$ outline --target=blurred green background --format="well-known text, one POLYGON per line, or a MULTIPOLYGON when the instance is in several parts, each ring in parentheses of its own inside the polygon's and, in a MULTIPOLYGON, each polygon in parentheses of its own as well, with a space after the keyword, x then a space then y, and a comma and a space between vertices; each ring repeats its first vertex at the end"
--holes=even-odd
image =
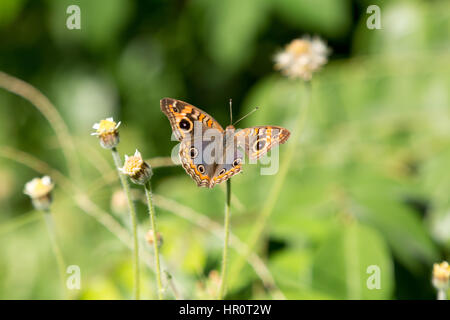
MULTIPOLYGON (((0 5, 0 70, 38 87, 55 105, 72 133, 82 178, 69 178, 90 195, 90 199, 128 229, 128 218, 117 203, 111 207, 111 195, 120 187, 117 181, 91 189, 113 169, 110 153, 99 146, 96 138, 90 136, 92 124, 109 115, 122 121, 120 153, 132 154, 137 147, 146 158, 170 156, 173 145, 169 123, 158 107, 160 98, 172 97, 193 103, 215 117, 223 125, 229 124, 228 99, 233 97, 235 118, 260 105, 260 110, 239 125, 246 126, 269 124, 289 127, 301 107, 298 95, 302 83, 284 78, 273 70, 273 55, 291 40, 306 34, 322 36, 333 50, 328 64, 313 78, 310 111, 300 141, 288 141, 298 145, 295 159, 257 251, 287 299, 435 299, 431 281, 432 263, 450 258, 450 24, 450 1, 225 0, 143 1, 117 0, 1 0, 0 5), (81 30, 66 29, 67 7, 73 3, 81 6, 81 30), (368 5, 380 5, 382 30, 369 30, 366 25, 368 5), (366 285, 369 265, 381 267, 381 289, 369 290, 366 285)), ((61 299, 56 266, 44 222, 23 193, 24 183, 41 174, 20 163, 20 156, 5 157, 6 150, 21 150, 68 175, 68 168, 53 130, 43 116, 27 101, 0 88, 0 299, 61 299)), ((76 205, 72 192, 57 182, 53 207, 58 237, 67 264, 81 267, 81 289, 72 292, 72 299, 129 299, 132 294, 131 252, 122 242, 76 205)), ((161 248, 165 267, 181 295, 187 299, 206 298, 215 281, 209 272, 220 269, 222 242, 209 227, 199 227, 199 219, 180 217, 181 208, 157 208, 158 224, 165 241, 161 248)), ((222 224, 225 193, 219 186, 211 190, 198 188, 181 167, 154 168, 153 184, 155 193, 196 211, 210 223, 222 224)), ((259 176, 259 166, 249 165, 233 181, 232 232, 246 242, 276 176, 259 176)), ((273 297, 249 264, 239 273, 234 272, 241 256, 231 250, 228 298, 261 299, 273 297)), ((143 298, 155 298, 154 274, 143 264, 143 298)), ((149 249, 142 238, 149 225, 145 205, 138 204, 143 248, 149 249)), ((166 298, 173 298, 169 284, 166 298)))

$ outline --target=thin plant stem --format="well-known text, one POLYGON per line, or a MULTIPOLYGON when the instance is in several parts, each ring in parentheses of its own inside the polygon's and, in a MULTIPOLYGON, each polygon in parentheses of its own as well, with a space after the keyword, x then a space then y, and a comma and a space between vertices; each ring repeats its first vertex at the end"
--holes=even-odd
POLYGON ((67 298, 67 292, 65 282, 65 271, 66 269, 64 259, 61 251, 57 241, 56 233, 53 219, 50 210, 43 211, 43 213, 50 239, 51 243, 52 250, 56 260, 58 266, 58 270, 61 284, 61 288, 63 296, 67 298))
POLYGON ((447 300, 446 291, 442 289, 439 289, 437 293, 437 300, 447 300))
POLYGON ((229 236, 230 232, 230 219, 231 211, 230 213, 231 199, 231 179, 226 180, 226 203, 225 207, 224 228, 224 242, 222 262, 222 266, 220 283, 218 293, 218 299, 222 300, 224 298, 226 290, 227 269, 228 257, 229 236))
POLYGON ((159 250, 157 238, 157 232, 156 225, 155 212, 153 204, 151 186, 150 181, 148 181, 144 187, 149 211, 151 226, 154 237, 153 245, 155 258, 155 265, 156 277, 158 289, 158 296, 159 300, 163 300, 163 290, 161 278, 159 250))
MULTIPOLYGON (((107 212, 102 209, 91 200, 89 196, 84 190, 80 188, 58 170, 51 167, 46 163, 35 157, 27 153, 10 147, 0 146, 0 157, 16 162, 44 175, 50 175, 57 183, 65 193, 72 197, 77 207, 81 209, 81 212, 86 213, 102 225, 121 241, 126 246, 131 249, 133 249, 132 239, 130 236, 129 231, 114 219, 112 214, 107 212)), ((150 262, 151 261, 151 257, 148 251, 140 250, 140 256, 142 256, 146 264, 150 269, 154 269, 150 262)))
POLYGON ((182 298, 174 282, 173 283, 172 275, 167 271, 165 271, 167 281, 171 289, 176 300, 182 300, 182 298))
MULTIPOLYGON (((125 194, 127 201, 129 209, 132 230, 133 238, 133 254, 134 284, 134 296, 136 300, 140 300, 140 286, 139 263, 139 251, 138 240, 137 223, 137 219, 135 207, 133 201, 131 197, 130 187, 128 182, 125 176, 119 171, 118 172, 119 178, 125 194)), ((111 148, 113 159, 118 170, 122 166, 120 156, 116 148, 111 148)))
MULTIPOLYGON (((73 197, 73 199, 78 208, 96 220, 114 235, 123 243, 132 250, 132 240, 128 231, 128 230, 115 220, 112 215, 99 207, 89 198, 89 194, 86 193, 59 171, 51 167, 46 163, 27 153, 8 147, 0 146, 0 157, 19 163, 42 174, 50 175, 61 187, 64 192, 73 197)), ((141 250, 141 254, 149 267, 152 268, 149 262, 150 258, 146 251, 141 250)))
MULTIPOLYGON (((116 178, 116 174, 115 170, 111 170, 106 172, 100 177, 96 180, 91 183, 87 192, 89 194, 102 188, 109 184, 113 183, 116 178)), ((153 169, 161 167, 166 167, 175 166, 175 165, 170 157, 156 157, 149 159, 145 160, 151 167, 153 169)))
POLYGON ((238 260, 235 265, 232 273, 235 275, 239 274, 245 263, 245 260, 251 252, 253 252, 263 233, 269 218, 275 206, 287 176, 298 145, 298 141, 303 130, 306 120, 310 103, 311 87, 310 82, 304 82, 300 113, 298 113, 290 141, 287 145, 287 149, 280 167, 278 174, 277 174, 273 185, 263 205, 263 208, 256 223, 256 224, 251 233, 248 242, 248 251, 246 255, 238 260))
MULTIPOLYGON (((173 200, 157 194, 153 194, 153 198, 156 206, 168 211, 188 221, 209 232, 221 240, 224 232, 224 226, 209 218, 204 214, 194 211, 192 208, 184 206, 173 200)), ((285 300, 286 298, 276 285, 276 284, 270 271, 259 256, 252 252, 248 257, 247 260, 249 264, 254 270, 257 275, 261 280, 264 286, 272 295, 276 299, 281 300, 285 300)), ((239 255, 244 255, 248 252, 247 245, 243 242, 235 235, 230 230, 230 246, 234 248, 239 255)))
POLYGON ((44 94, 30 84, 20 79, 0 71, 0 87, 27 100, 38 109, 39 112, 45 117, 56 134, 58 141, 68 165, 71 177, 80 180, 80 169, 76 152, 76 148, 67 126, 56 108, 44 94))

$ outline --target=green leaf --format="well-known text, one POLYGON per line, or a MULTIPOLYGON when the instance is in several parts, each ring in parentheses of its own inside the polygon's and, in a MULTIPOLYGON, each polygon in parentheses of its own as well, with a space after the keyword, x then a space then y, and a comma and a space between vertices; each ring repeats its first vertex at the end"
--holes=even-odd
POLYGON ((273 255, 270 260, 270 268, 271 272, 274 277, 276 282, 280 289, 285 295, 287 299, 332 299, 333 297, 322 292, 312 288, 311 270, 312 260, 313 259, 312 250, 304 247, 292 247, 288 249, 273 255))
POLYGON ((352 182, 351 194, 355 202, 352 206, 352 211, 359 220, 374 227, 380 231, 393 250, 395 255, 412 271, 417 271, 425 265, 429 265, 439 257, 437 250, 422 222, 417 215, 417 214, 400 201, 400 193, 393 184, 390 184, 375 177, 365 174, 358 177, 351 178, 352 182))
POLYGON ((390 256, 389 251, 382 237, 372 228, 354 223, 354 224, 346 226, 333 235, 322 245, 314 259, 312 280, 314 288, 319 291, 330 295, 338 299, 390 299, 392 295, 394 280, 393 269, 390 256), (374 271, 371 271, 370 266, 377 266, 374 268, 379 268, 379 281, 380 285, 379 289, 369 289, 368 284, 374 275, 374 271))

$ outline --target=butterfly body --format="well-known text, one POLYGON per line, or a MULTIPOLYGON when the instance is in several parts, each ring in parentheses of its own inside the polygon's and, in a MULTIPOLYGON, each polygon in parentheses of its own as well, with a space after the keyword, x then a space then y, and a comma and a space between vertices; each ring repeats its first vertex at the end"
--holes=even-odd
POLYGON ((186 172, 191 176, 198 186, 211 188, 220 183, 227 180, 241 171, 244 158, 240 148, 244 149, 250 159, 258 159, 274 146, 287 140, 290 134, 287 129, 274 126, 260 126, 243 129, 238 131, 231 125, 224 130, 216 120, 203 111, 185 102, 169 98, 165 98, 160 101, 161 110, 168 117, 175 137, 181 142, 179 154, 181 163, 186 172))

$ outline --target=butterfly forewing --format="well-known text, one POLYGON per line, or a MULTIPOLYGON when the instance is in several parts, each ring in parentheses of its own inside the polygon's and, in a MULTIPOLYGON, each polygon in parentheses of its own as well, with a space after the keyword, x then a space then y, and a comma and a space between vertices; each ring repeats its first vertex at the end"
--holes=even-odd
POLYGON ((192 134, 194 128, 195 122, 199 122, 206 129, 211 128, 216 129, 222 132, 224 131, 220 124, 209 115, 201 110, 183 101, 169 98, 165 98, 160 101, 160 107, 162 111, 169 119, 175 137, 181 142, 188 134, 192 134))

